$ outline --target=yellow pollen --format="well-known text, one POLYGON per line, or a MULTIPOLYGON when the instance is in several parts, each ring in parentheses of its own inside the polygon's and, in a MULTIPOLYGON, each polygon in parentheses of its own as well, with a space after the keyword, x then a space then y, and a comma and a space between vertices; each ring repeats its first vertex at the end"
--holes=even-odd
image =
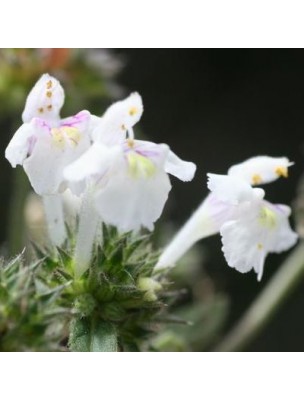
POLYGON ((280 166, 275 169, 275 173, 280 177, 282 177, 287 178, 288 176, 288 168, 286 167, 280 166))
POLYGON ((135 107, 133 107, 129 109, 129 114, 130 116, 134 116, 136 113, 137 115, 138 109, 135 107))
POLYGON ((51 91, 47 91, 46 94, 46 96, 50 98, 51 96, 52 98, 52 92, 51 91))
POLYGON ((257 185, 261 183, 262 182, 262 178, 261 175, 257 174, 254 174, 252 177, 252 183, 253 185, 257 185))
POLYGON ((128 137, 127 142, 128 146, 131 148, 133 148, 135 143, 134 144, 134 140, 129 138, 128 137))
POLYGON ((48 105, 47 108, 48 111, 51 111, 52 109, 52 105, 48 105))
POLYGON ((49 80, 46 85, 47 89, 51 89, 52 87, 52 82, 53 81, 49 80))
POLYGON ((39 107, 41 108, 38 108, 38 112, 41 113, 45 112, 44 111, 43 107, 39 107))
POLYGON ((263 245, 260 243, 258 243, 257 246, 258 250, 262 250, 263 249, 263 245))

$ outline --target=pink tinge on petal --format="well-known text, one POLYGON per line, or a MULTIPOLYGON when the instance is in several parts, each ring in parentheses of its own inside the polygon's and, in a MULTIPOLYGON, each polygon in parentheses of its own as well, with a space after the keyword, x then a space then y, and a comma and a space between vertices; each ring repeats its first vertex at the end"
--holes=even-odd
POLYGON ((134 152, 144 157, 151 159, 157 159, 161 156, 163 152, 163 147, 162 149, 159 145, 152 143, 151 144, 145 143, 145 144, 134 141, 134 144, 130 144, 129 140, 125 141, 123 146, 124 148, 124 153, 127 154, 130 152, 134 152))
POLYGON ((36 126, 36 127, 41 128, 48 131, 50 134, 51 130, 51 126, 48 123, 48 122, 40 118, 34 118, 33 121, 36 126))
POLYGON ((90 117, 90 113, 88 111, 84 110, 85 111, 82 111, 73 116, 67 118, 61 121, 60 126, 61 127, 75 127, 79 128, 79 125, 81 125, 88 122, 90 117))
POLYGON ((226 203, 221 201, 216 198, 216 196, 211 193, 210 193, 205 200, 205 205, 208 210, 210 217, 212 218, 216 225, 220 227, 220 226, 228 220, 233 218, 237 209, 237 207, 226 203))
POLYGON ((155 158, 159 156, 160 154, 161 153, 156 151, 142 150, 135 150, 136 152, 137 153, 145 157, 150 158, 155 158))

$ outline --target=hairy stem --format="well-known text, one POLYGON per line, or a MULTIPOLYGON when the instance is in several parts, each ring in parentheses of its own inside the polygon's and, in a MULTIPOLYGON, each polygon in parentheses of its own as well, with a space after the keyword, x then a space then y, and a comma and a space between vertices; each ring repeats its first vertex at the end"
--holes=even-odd
POLYGON ((304 243, 300 243, 293 251, 285 261, 266 287, 264 289, 253 304, 248 310, 244 316, 234 328, 215 349, 215 351, 240 351, 254 339, 268 322, 288 295, 301 280, 304 273, 304 243))

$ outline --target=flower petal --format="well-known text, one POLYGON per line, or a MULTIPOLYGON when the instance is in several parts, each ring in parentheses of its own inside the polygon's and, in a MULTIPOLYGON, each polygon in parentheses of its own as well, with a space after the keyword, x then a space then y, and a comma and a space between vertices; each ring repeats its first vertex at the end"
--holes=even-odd
MULTIPOLYGON (((87 111, 83 118, 76 115, 65 120, 65 124, 55 128, 50 128, 43 120, 37 119, 32 120, 40 129, 39 134, 35 135, 36 141, 30 156, 24 161, 23 166, 36 193, 43 195, 54 194, 62 191, 66 189, 68 185, 63 175, 63 169, 68 165, 81 156, 90 147, 90 139, 85 130, 85 128, 89 122, 87 111)), ((74 185, 70 187, 75 193, 79 194, 83 186, 74 185)))
POLYGON ((141 96, 137 93, 132 93, 129 97, 124 100, 115 103, 109 107, 94 130, 92 136, 94 141, 100 141, 108 145, 120 144, 126 137, 127 130, 133 127, 140 119, 143 112, 143 106, 141 96))
POLYGON ((193 162, 189 162, 181 160, 176 154, 171 151, 169 151, 165 166, 165 171, 170 174, 185 182, 187 181, 187 182, 192 180, 195 174, 196 170, 196 166, 193 162))
POLYGON ((7 147, 5 152, 5 156, 14 168, 18 165, 23 165, 24 160, 28 157, 32 150, 35 143, 37 134, 38 134, 37 126, 34 120, 30 123, 24 123, 16 132, 7 147))
POLYGON ((38 117, 50 122, 55 122, 59 120, 59 114, 61 109, 64 102, 64 91, 58 80, 48 74, 44 74, 37 82, 32 89, 27 98, 25 108, 22 115, 23 122, 30 122, 33 118, 38 117))
POLYGON ((217 199, 230 204, 235 205, 239 204, 246 201, 251 201, 257 199, 262 199, 266 193, 261 189, 253 189, 250 184, 243 180, 233 176, 213 174, 209 173, 207 174, 208 180, 207 185, 210 191, 215 195, 217 199))
POLYGON ((283 157, 278 157, 278 158, 266 156, 257 156, 249 159, 241 163, 231 167, 228 172, 228 175, 245 179, 248 183, 252 185, 256 185, 268 183, 276 180, 282 176, 286 178, 288 175, 288 167, 294 164, 288 160, 290 159, 283 157))
POLYGON ((289 206, 279 204, 275 204, 275 205, 268 203, 269 208, 276 214, 277 222, 277 228, 276 233, 272 240, 269 244, 269 252, 279 253, 287 250, 293 246, 297 242, 298 238, 298 234, 293 231, 290 226, 288 218, 291 214, 291 210, 289 206))
POLYGON ((73 127, 78 129, 83 132, 87 130, 90 124, 91 117, 92 117, 89 111, 85 110, 83 110, 75 115, 74 115, 61 120, 60 123, 60 127, 68 126, 69 127, 73 127))
POLYGON ((116 174, 115 176, 108 180, 107 184, 98 191, 96 195, 96 207, 104 222, 116 226, 122 232, 138 230, 143 227, 153 231, 154 223, 160 216, 168 196, 171 186, 169 179, 166 173, 161 170, 148 178, 134 179, 122 169, 121 172, 116 174))
POLYGON ((69 181, 74 182, 78 182, 84 180, 88 178, 95 178, 100 179, 105 173, 108 169, 112 167, 116 160, 123 157, 122 149, 118 146, 108 147, 102 144, 103 143, 96 142, 80 157, 75 161, 66 167, 64 171, 64 177, 69 181))
POLYGON ((229 266, 242 273, 249 272, 253 267, 257 273, 262 269, 266 255, 265 249, 262 247, 261 238, 259 235, 260 230, 254 230, 251 223, 248 230, 247 225, 249 221, 232 220, 225 223, 222 227, 220 231, 222 238, 223 247, 222 248, 225 258, 229 266))
POLYGON ((30 157, 29 157, 23 162, 24 169, 27 174, 32 186, 37 194, 41 195, 54 194, 58 192, 63 179, 62 172, 66 162, 66 151, 54 145, 51 135, 40 136, 36 143, 33 151, 30 157))
POLYGON ((249 272, 253 267, 258 276, 258 281, 262 277, 264 261, 269 252, 280 252, 288 249, 296 243, 297 238, 297 234, 291 230, 288 220, 288 211, 285 207, 273 205, 265 201, 261 201, 260 204, 248 204, 244 206, 238 217, 231 221, 226 222, 222 227, 220 231, 222 237, 223 249, 224 255, 229 266, 241 272, 249 272))

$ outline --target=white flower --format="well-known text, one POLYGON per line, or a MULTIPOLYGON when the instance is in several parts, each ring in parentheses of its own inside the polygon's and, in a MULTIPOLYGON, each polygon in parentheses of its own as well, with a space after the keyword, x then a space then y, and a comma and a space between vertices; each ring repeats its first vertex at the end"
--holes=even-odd
POLYGON ((208 187, 211 192, 177 234, 161 255, 156 268, 161 268, 174 265, 193 244, 202 239, 211 236, 220 232, 220 229, 225 222, 230 220, 237 214, 239 205, 243 202, 247 202, 264 198, 264 190, 257 188, 253 189, 247 182, 225 175, 208 174, 208 187))
POLYGON ((262 278, 265 258, 269 252, 281 252, 288 249, 297 242, 297 234, 291 230, 288 219, 290 212, 290 208, 283 205, 274 205, 264 200, 265 192, 259 188, 252 188, 248 182, 252 181, 249 172, 256 171, 261 177, 264 183, 276 179, 273 165, 290 165, 289 161, 285 158, 277 159, 266 157, 262 157, 266 163, 261 163, 261 158, 257 157, 229 169, 229 175, 208 174, 208 187, 212 193, 205 200, 164 251, 160 258, 156 267, 158 269, 174 265, 183 254, 195 243, 199 240, 217 233, 221 233, 223 246, 223 252, 229 266, 241 272, 247 272, 253 268, 258 275, 258 280, 262 278), (245 164, 246 168, 238 167, 245 164), (278 164, 278 160, 283 161, 278 164))
MULTIPOLYGON (((77 160, 65 168, 64 176, 72 185, 85 184, 87 188, 84 196, 86 200, 82 205, 80 216, 79 228, 76 242, 74 264, 75 274, 80 277, 89 266, 92 255, 93 244, 96 236, 97 223, 100 217, 104 223, 116 226, 120 232, 136 231, 143 227, 152 230, 155 222, 161 214, 171 188, 171 184, 167 174, 169 173, 184 181, 188 181, 192 179, 195 173, 196 167, 193 163, 182 161, 164 144, 158 144, 134 139, 133 127, 139 120, 143 111, 142 99, 138 93, 133 93, 127 98, 112 105, 105 113, 101 119, 94 119, 95 128, 92 134, 94 144, 77 160)), ((100 235, 99 241, 103 241, 100 235)))
POLYGON ((81 157, 65 169, 64 175, 66 179, 72 182, 80 182, 84 180, 89 180, 94 189, 95 206, 104 222, 115 226, 122 232, 137 230, 141 227, 145 227, 152 231, 155 222, 160 216, 169 193, 171 186, 167 173, 171 173, 183 181, 188 181, 192 179, 196 168, 194 164, 180 160, 175 154, 171 152, 168 146, 163 144, 158 145, 151 142, 127 139, 122 144, 109 147, 97 142, 81 157))
POLYGON ((71 117, 64 119, 60 119, 59 113, 64 101, 64 92, 59 82, 48 74, 44 74, 35 85, 28 96, 23 114, 23 120, 24 124, 17 130, 6 149, 5 156, 14 168, 19 164, 23 166, 36 193, 43 195, 54 194, 64 190, 66 187, 66 183, 63 177, 63 168, 76 159, 90 146, 90 138, 88 132, 91 116, 88 111, 83 111, 71 117))
POLYGON ((133 127, 135 123, 139 121, 143 111, 142 99, 138 93, 133 93, 127 98, 114 104, 109 108, 96 126, 93 134, 94 144, 84 155, 65 169, 64 175, 66 179, 73 183, 87 181, 94 192, 95 206, 104 222, 116 226, 121 232, 136 230, 145 227, 152 231, 155 221, 160 217, 171 187, 168 172, 184 181, 191 181, 197 168, 193 163, 182 161, 164 144, 158 144, 134 139, 133 127))

